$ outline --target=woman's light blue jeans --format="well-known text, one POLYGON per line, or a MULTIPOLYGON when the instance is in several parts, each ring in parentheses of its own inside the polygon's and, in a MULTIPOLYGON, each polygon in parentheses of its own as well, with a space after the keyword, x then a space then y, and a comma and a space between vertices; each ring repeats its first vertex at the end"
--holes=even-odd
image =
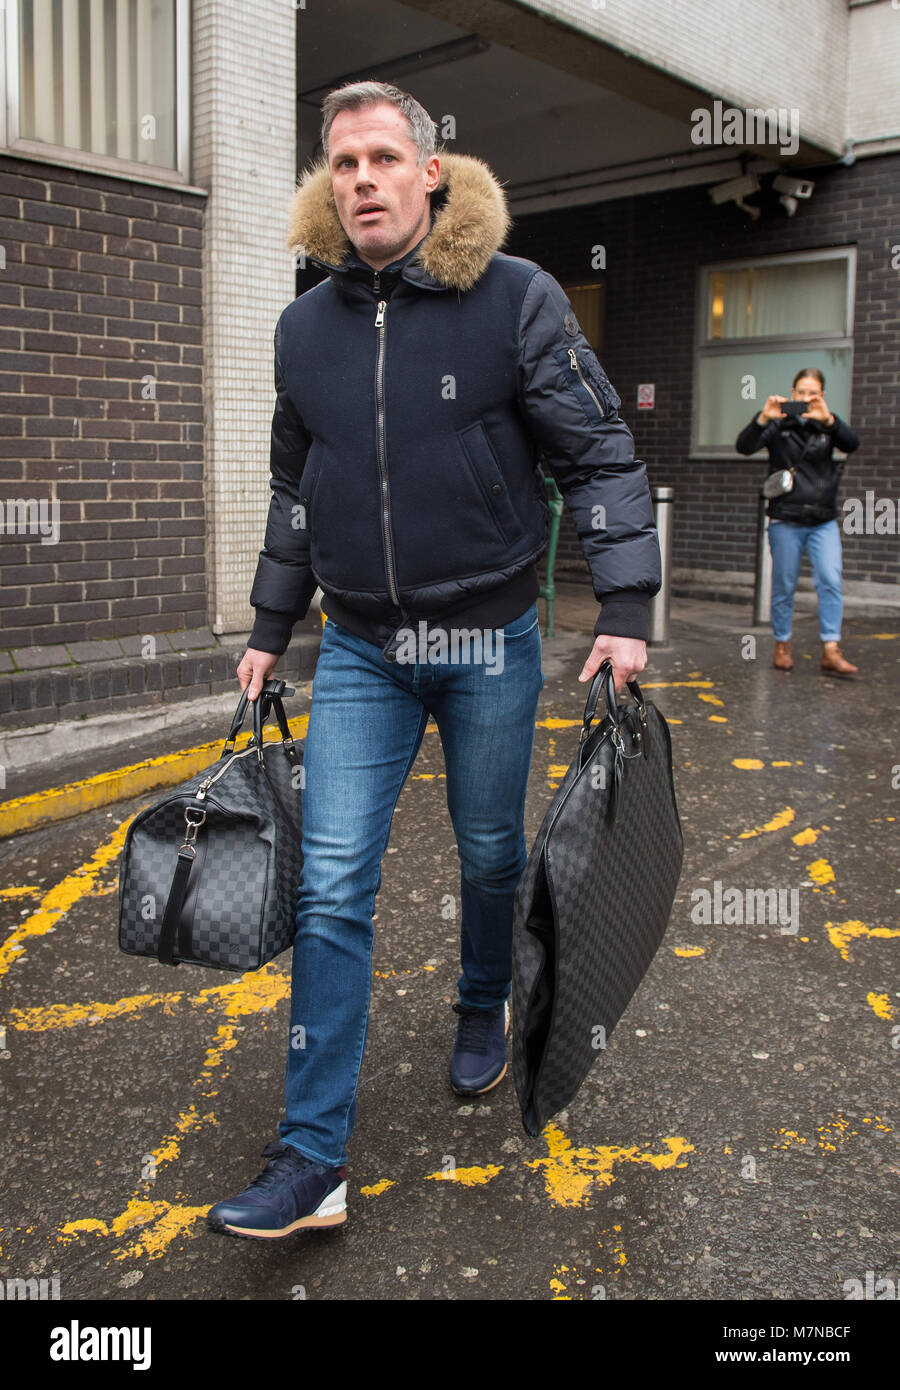
MULTIPOLYGON (((304 751, 302 869, 292 967, 291 1027, 285 1081, 285 1117, 279 1125, 280 1138, 319 1162, 339 1166, 347 1161, 346 1145, 355 1123, 357 1085, 368 1031, 374 906, 395 805, 416 757, 431 713, 437 723, 445 759, 447 800, 460 862, 461 973, 458 986, 461 1003, 486 1009, 506 1000, 510 989, 513 899, 526 859, 524 809, 539 694, 544 683, 537 602, 501 629, 487 629, 481 652, 470 646, 430 660, 427 641, 405 651, 407 660, 387 663, 380 648, 326 618, 313 684, 312 703, 304 751)), ((431 858, 418 864, 421 885, 433 892, 434 902, 422 911, 422 945, 427 951, 429 914, 440 925, 441 899, 431 858)), ((415 873, 416 842, 410 839, 399 849, 415 873)))
POLYGON ((836 520, 816 525, 806 525, 768 518, 768 539, 773 562, 771 616, 775 641, 787 641, 791 639, 794 599, 803 551, 807 550, 811 563, 814 583, 818 596, 819 637, 822 642, 840 640, 842 616, 842 556, 840 531, 836 520))

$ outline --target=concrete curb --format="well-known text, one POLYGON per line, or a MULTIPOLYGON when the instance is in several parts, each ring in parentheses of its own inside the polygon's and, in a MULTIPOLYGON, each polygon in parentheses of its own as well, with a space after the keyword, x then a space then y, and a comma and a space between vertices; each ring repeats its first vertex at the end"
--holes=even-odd
MULTIPOLYGON (((226 730, 216 739, 121 766, 64 784, 47 787, 0 803, 0 838, 62 820, 147 793, 178 785, 218 760, 236 700, 232 693, 218 697, 217 704, 221 709, 226 730)), ((180 722, 195 723, 200 703, 205 716, 219 711, 207 701, 179 706, 180 722)), ((308 723, 308 712, 288 720, 292 738, 304 738, 308 723)), ((136 733, 145 735, 149 730, 134 727, 140 716, 134 712, 121 718, 128 721, 127 736, 133 739, 136 733)), ((173 721, 166 722, 166 712, 152 710, 145 713, 150 718, 156 717, 160 730, 171 728, 173 721)), ((249 730, 238 735, 235 748, 245 747, 251 734, 249 730)), ((298 695, 310 697, 311 683, 295 687, 298 695)), ((63 741, 67 736, 65 726, 58 726, 52 731, 63 741)), ((89 722, 100 723, 109 731, 109 718, 89 722)), ((83 723, 78 728, 90 735, 83 723)))

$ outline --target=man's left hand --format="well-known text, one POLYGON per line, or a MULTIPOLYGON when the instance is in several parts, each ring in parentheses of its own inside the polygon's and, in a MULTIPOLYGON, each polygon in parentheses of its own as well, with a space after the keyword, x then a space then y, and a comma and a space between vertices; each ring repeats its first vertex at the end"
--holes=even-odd
POLYGON ((642 640, 620 636, 600 635, 596 638, 592 649, 579 676, 579 681, 588 681, 595 675, 604 660, 608 658, 612 663, 616 694, 621 693, 627 681, 637 676, 645 667, 647 663, 646 643, 642 640))

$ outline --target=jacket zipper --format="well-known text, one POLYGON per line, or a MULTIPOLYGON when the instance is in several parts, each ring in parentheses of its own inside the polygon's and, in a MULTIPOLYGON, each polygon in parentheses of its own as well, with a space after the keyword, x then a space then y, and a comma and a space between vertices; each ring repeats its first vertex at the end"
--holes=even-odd
POLYGON ((381 299, 378 303, 375 324, 379 337, 376 371, 377 441, 381 477, 383 533, 387 576, 391 597, 395 605, 400 609, 400 602, 395 580, 389 506, 389 498, 385 443, 384 370, 385 344, 385 316, 387 301, 381 299))
POLYGON ((592 388, 586 380, 578 363, 576 353, 574 348, 569 348, 568 353, 572 366, 582 384, 591 396, 602 418, 605 418, 605 412, 601 406, 598 398, 592 388))

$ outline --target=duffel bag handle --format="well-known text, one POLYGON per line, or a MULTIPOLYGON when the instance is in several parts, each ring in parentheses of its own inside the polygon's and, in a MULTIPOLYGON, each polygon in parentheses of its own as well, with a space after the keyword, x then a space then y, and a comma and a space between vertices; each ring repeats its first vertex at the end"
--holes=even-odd
POLYGON ((274 712, 282 737, 281 744, 292 763, 297 761, 293 740, 280 695, 275 692, 264 690, 255 702, 252 715, 253 729, 252 739, 256 742, 259 763, 264 763, 263 744, 263 729, 270 715, 274 712))
MULTIPOLYGON (((607 713, 616 729, 621 725, 624 715, 617 703, 612 662, 606 657, 593 679, 586 699, 580 743, 584 742, 589 735, 596 712, 601 689, 603 690, 607 713)), ((646 729, 646 711, 640 686, 636 680, 626 682, 627 688, 634 700, 641 723, 646 729)))
MULTIPOLYGON (((222 756, 233 751, 235 740, 242 727, 249 701, 248 693, 250 688, 250 682, 242 691, 222 753, 222 756)), ((280 696, 293 696, 296 692, 294 688, 288 686, 284 680, 271 678, 265 681, 259 696, 253 703, 255 719, 256 707, 260 706, 263 697, 276 697, 280 700, 280 696)))

